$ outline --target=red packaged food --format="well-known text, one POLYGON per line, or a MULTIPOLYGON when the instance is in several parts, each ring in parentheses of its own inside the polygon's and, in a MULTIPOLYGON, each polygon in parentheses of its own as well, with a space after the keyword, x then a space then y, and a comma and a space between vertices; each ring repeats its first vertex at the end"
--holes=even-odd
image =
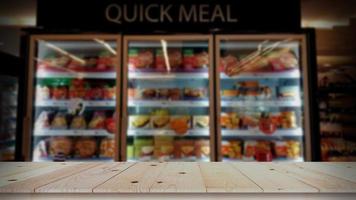
POLYGON ((186 71, 190 71, 194 70, 196 62, 195 56, 194 55, 194 51, 191 49, 185 49, 184 51, 183 58, 184 56, 183 61, 184 70, 186 71))
POLYGON ((180 68, 182 64, 182 59, 183 61, 182 56, 181 49, 168 49, 168 56, 170 67, 169 71, 176 71, 180 69, 178 68, 180 68))
POLYGON ((160 49, 158 49, 157 51, 156 49, 155 65, 155 66, 156 71, 162 72, 166 71, 166 65, 163 53, 164 52, 160 49))
POLYGON ((57 86, 59 87, 54 87, 52 90, 52 95, 53 99, 58 100, 63 100, 67 99, 68 95, 68 89, 64 86, 57 86))
POLYGON ((105 86, 103 89, 103 98, 106 100, 114 100, 116 97, 116 93, 115 91, 116 87, 105 86))

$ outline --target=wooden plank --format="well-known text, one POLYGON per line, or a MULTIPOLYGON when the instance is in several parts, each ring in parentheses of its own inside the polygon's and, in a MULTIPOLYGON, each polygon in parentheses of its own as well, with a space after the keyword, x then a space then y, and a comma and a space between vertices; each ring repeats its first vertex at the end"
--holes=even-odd
POLYGON ((3 162, 1 163, 0 164, 0 178, 3 177, 14 175, 20 173, 21 173, 35 169, 48 166, 49 163, 42 163, 28 162, 24 163, 18 162, 13 162, 5 163, 7 162, 3 162))
POLYGON ((36 188, 40 187, 67 177, 96 166, 100 164, 98 163, 78 163, 80 164, 74 166, 70 165, 67 167, 55 171, 30 178, 1 187, 0 188, 0 194, 1 192, 10 193, 27 193, 34 192, 36 188))
MULTIPOLYGON (((318 192, 318 189, 306 184, 299 180, 293 177, 287 176, 286 174, 276 170, 272 167, 267 166, 260 163, 232 163, 232 165, 242 172, 242 173, 248 177, 255 183, 260 187, 261 187, 264 192, 276 192, 280 193, 287 192, 301 193, 308 192, 318 192)), ((291 166, 288 164, 284 164, 284 166, 291 166)))
POLYGON ((331 176, 335 176, 339 178, 345 179, 352 182, 356 183, 356 163, 296 163, 297 166, 306 168, 306 169, 327 174, 331 176))
POLYGON ((105 163, 86 170, 73 175, 51 183, 41 187, 35 189, 35 192, 44 193, 85 193, 92 192, 94 188, 120 173, 130 167, 134 163, 105 163))
MULTIPOLYGON (((344 179, 338 178, 334 176, 331 176, 327 174, 315 171, 310 170, 307 168, 298 166, 293 164, 285 165, 273 163, 265 164, 277 171, 282 172, 291 177, 293 177, 317 188, 322 192, 328 192, 326 193, 335 192, 333 193, 342 192, 349 192, 354 193, 356 190, 356 183, 351 182, 344 179)), ((308 164, 310 163, 306 163, 306 165, 308 164)))
POLYGON ((262 192, 262 189, 253 182, 247 177, 238 170, 229 164, 225 163, 219 163, 199 163, 202 175, 208 193, 209 192, 262 192))
POLYGON ((153 185, 151 186, 149 191, 155 193, 185 193, 205 193, 206 189, 200 170, 198 163, 188 162, 179 162, 175 163, 168 163, 159 175, 154 181, 153 185))
POLYGON ((138 163, 129 168, 129 170, 123 172, 97 187, 93 191, 96 193, 118 192, 139 193, 145 193, 149 192, 150 187, 154 184, 158 176, 162 171, 167 163, 156 163, 144 162, 142 163, 138 163))
POLYGON ((77 163, 55 163, 57 164, 51 163, 42 163, 38 166, 42 166, 44 165, 46 167, 40 167, 23 172, 0 178, 0 187, 3 186, 17 182, 19 182, 27 179, 33 177, 48 173, 53 172, 59 169, 65 168, 65 167, 73 165, 77 165, 77 163))

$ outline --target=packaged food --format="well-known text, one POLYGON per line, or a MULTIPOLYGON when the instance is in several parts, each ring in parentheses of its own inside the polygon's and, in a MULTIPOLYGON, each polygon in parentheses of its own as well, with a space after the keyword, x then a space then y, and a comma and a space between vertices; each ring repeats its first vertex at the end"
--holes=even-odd
POLYGON ((267 141, 258 141, 255 150, 255 158, 257 161, 264 162, 268 162, 272 161, 273 157, 271 147, 271 142, 267 141))
POLYGON ((105 129, 105 121, 106 117, 105 116, 105 112, 101 111, 96 111, 93 116, 90 122, 89 123, 88 128, 91 129, 105 129))
POLYGON ((173 157, 174 149, 174 142, 173 144, 174 138, 170 136, 155 136, 154 139, 154 157, 161 161, 163 161, 171 159, 173 157))
POLYGON ((171 88, 173 89, 168 89, 168 100, 174 100, 172 101, 179 100, 181 99, 181 90, 178 88, 171 88))
POLYGON ((200 159, 201 158, 209 158, 210 156, 210 145, 209 140, 202 140, 204 139, 195 141, 195 154, 196 158, 200 159))
POLYGON ((297 124, 296 113, 293 111, 284 111, 286 112, 281 112, 281 125, 283 129, 288 129, 297 128, 297 124))
POLYGON ((67 129, 68 124, 67 123, 67 119, 64 113, 58 112, 55 116, 51 124, 51 128, 56 129, 67 129))
POLYGON ((156 51, 155 62, 155 67, 156 71, 163 72, 167 70, 166 67, 166 63, 164 62, 166 62, 164 57, 163 52, 161 49, 157 49, 156 51))
POLYGON ((75 155, 79 156, 81 158, 89 158, 93 157, 96 153, 97 146, 96 141, 94 138, 87 137, 82 137, 77 140, 75 144, 75 155))
POLYGON ((184 135, 189 132, 187 131, 190 129, 191 117, 189 116, 172 116, 171 119, 170 124, 170 128, 175 131, 175 133, 180 135, 184 135))
POLYGON ((165 88, 162 88, 157 90, 157 95, 159 99, 162 99, 167 100, 169 95, 169 89, 165 88))
POLYGON ((272 96, 272 89, 269 87, 267 86, 263 86, 259 88, 259 93, 257 97, 260 100, 270 100, 272 96))
POLYGON ((138 97, 138 95, 136 91, 138 91, 134 88, 128 88, 128 99, 137 99, 138 97))
POLYGON ((209 128, 209 116, 193 116, 193 128, 198 129, 202 129, 209 128))
POLYGON ((85 71, 85 64, 87 63, 83 62, 80 62, 76 60, 72 59, 74 60, 71 60, 67 67, 69 69, 73 71, 85 71))
POLYGON ((226 75, 230 76, 234 75, 233 69, 236 68, 234 67, 239 65, 239 63, 240 63, 238 58, 230 54, 228 54, 220 59, 220 71, 225 73, 226 75))
POLYGON ((287 142, 286 140, 287 148, 287 157, 293 159, 299 158, 301 155, 301 145, 299 141, 289 140, 287 142))
POLYGON ((239 96, 239 90, 222 90, 221 95, 223 98, 233 98, 239 96))
POLYGON ((171 71, 176 71, 180 68, 182 64, 182 59, 183 61, 182 56, 181 49, 170 48, 169 50, 168 48, 168 57, 171 69, 171 71))
POLYGON ((251 129, 258 127, 259 125, 259 115, 257 113, 253 114, 255 113, 251 113, 243 115, 241 121, 242 119, 242 127, 245 128, 253 128, 251 129))
POLYGON ((139 68, 143 67, 142 68, 145 66, 139 65, 138 54, 138 49, 129 49, 128 54, 128 66, 129 70, 141 69, 139 68))
POLYGON ((226 129, 236 129, 240 127, 240 119, 237 113, 222 113, 220 119, 221 128, 226 129))
POLYGON ((99 71, 112 70, 116 68, 117 58, 116 56, 112 56, 110 52, 105 51, 101 53, 100 53, 99 57, 97 61, 97 65, 96 67, 99 71))
POLYGON ((196 63, 195 63, 194 67, 199 69, 202 68, 207 68, 209 65, 209 54, 206 52, 204 51, 195 55, 195 59, 196 63))
POLYGON ((86 129, 87 123, 86 125, 86 121, 83 115, 80 115, 76 116, 72 119, 70 127, 72 129, 86 129))
POLYGON ((231 140, 229 141, 224 141, 223 140, 221 149, 222 155, 224 158, 235 159, 241 159, 242 157, 242 145, 241 141, 237 140, 231 140))
POLYGON ((157 93, 156 89, 155 89, 145 88, 147 89, 142 89, 136 90, 140 93, 138 94, 140 99, 149 100, 155 99, 157 97, 157 93))
POLYGON ((106 130, 110 133, 115 133, 117 129, 115 118, 115 114, 111 117, 106 119, 105 122, 105 126, 106 130))
POLYGON ((104 86, 103 91, 103 99, 106 100, 114 100, 116 97, 116 88, 115 86, 109 87, 111 86, 104 86))
POLYGON ((190 99, 200 99, 206 97, 206 89, 204 88, 184 88, 184 97, 190 99))
POLYGON ((71 82, 69 89, 69 98, 72 99, 77 98, 84 99, 87 92, 88 86, 87 82, 86 82, 82 79, 73 79, 71 82))
POLYGON ((269 63, 274 71, 279 71, 283 70, 294 69, 299 67, 299 62, 294 53, 288 48, 284 48, 284 49, 277 50, 269 54, 268 59, 269 59, 269 63))
POLYGON ((96 56, 87 56, 83 58, 85 61, 85 71, 92 71, 96 68, 97 64, 98 57, 96 56))
POLYGON ((152 116, 151 117, 152 127, 156 129, 165 129, 169 127, 170 121, 170 116, 160 115, 154 115, 152 116))
POLYGON ((49 100, 51 97, 51 92, 49 87, 45 86, 38 85, 37 87, 36 85, 36 96, 37 100, 49 100))
POLYGON ((36 120, 34 128, 36 129, 34 130, 39 130, 48 129, 52 126, 50 126, 49 117, 49 112, 47 111, 42 111, 36 120))
POLYGON ((152 68, 152 65, 154 61, 154 56, 152 50, 148 49, 143 49, 139 51, 137 57, 137 61, 138 61, 135 67, 139 69, 146 68, 152 68))
POLYGON ((196 62, 194 53, 193 49, 184 49, 183 54, 183 62, 184 70, 187 71, 192 71, 195 67, 196 62))
POLYGON ((176 140, 174 141, 175 149, 175 153, 174 153, 176 158, 183 158, 188 157, 195 156, 195 148, 194 141, 192 140, 176 140))
POLYGON ((55 67, 60 67, 64 68, 67 67, 67 66, 71 60, 71 58, 67 56, 63 55, 62 56, 58 56, 57 58, 52 59, 52 65, 55 67))
POLYGON ((100 86, 95 86, 87 90, 85 97, 85 99, 90 100, 103 100, 104 98, 104 89, 100 86))
POLYGON ((102 139, 100 145, 100 157, 106 157, 113 158, 115 154, 115 143, 113 139, 102 139))
POLYGON ((134 157, 137 158, 147 157, 153 156, 154 149, 153 140, 151 139, 135 138, 134 141, 134 157))
POLYGON ((273 121, 269 114, 263 113, 260 119, 259 120, 259 128, 261 132, 267 135, 271 135, 276 131, 277 127, 277 126, 273 121))
POLYGON ((278 88, 278 96, 281 98, 298 98, 299 96, 299 92, 300 88, 297 86, 282 86, 278 88))
POLYGON ((73 143, 71 139, 66 137, 52 137, 50 140, 50 155, 53 156, 54 156, 58 154, 65 154, 63 155, 68 156, 72 153, 73 143))
POLYGON ((274 146, 275 154, 277 158, 286 158, 288 153, 288 149, 287 144, 285 141, 276 141, 275 143, 274 141, 274 146))
POLYGON ((244 144, 244 158, 248 160, 254 160, 254 155, 255 157, 256 151, 257 141, 245 141, 244 144))
POLYGON ((63 100, 67 99, 68 95, 68 89, 64 86, 55 86, 52 90, 52 98, 56 100, 63 100))
POLYGON ((150 116, 146 115, 132 115, 134 116, 129 116, 129 124, 131 128, 149 128, 150 126, 150 116))

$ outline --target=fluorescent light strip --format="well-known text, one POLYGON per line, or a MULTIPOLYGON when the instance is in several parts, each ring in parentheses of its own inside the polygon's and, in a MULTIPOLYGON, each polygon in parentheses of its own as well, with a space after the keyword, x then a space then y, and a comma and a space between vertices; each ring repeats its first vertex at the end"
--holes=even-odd
POLYGON ((94 41, 95 41, 100 44, 104 46, 108 51, 114 55, 117 55, 117 52, 106 42, 102 40, 95 38, 94 37, 94 41))
POLYGON ((166 65, 167 71, 170 72, 171 70, 171 69, 168 56, 167 46, 167 42, 165 40, 161 40, 162 48, 163 52, 166 65))

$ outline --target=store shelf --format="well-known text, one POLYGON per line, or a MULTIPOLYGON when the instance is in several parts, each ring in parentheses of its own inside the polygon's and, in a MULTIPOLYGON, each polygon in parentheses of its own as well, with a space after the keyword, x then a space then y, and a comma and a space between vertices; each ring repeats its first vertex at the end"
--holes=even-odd
POLYGON ((224 107, 300 107, 302 106, 302 102, 299 100, 277 100, 265 101, 241 100, 223 100, 225 101, 221 101, 221 106, 224 107))
POLYGON ((262 137, 266 138, 283 137, 303 137, 303 130, 300 128, 296 128, 298 129, 290 129, 278 130, 271 135, 267 135, 263 133, 259 130, 258 129, 250 130, 222 130, 221 133, 223 137, 262 137))
POLYGON ((174 107, 209 107, 209 101, 207 100, 201 100, 187 101, 189 100, 183 101, 185 100, 179 101, 168 101, 150 100, 130 100, 128 104, 131 107, 174 107))
POLYGON ((173 130, 164 130, 154 129, 140 130, 136 129, 132 129, 128 130, 128 136, 175 136, 179 137, 192 136, 198 136, 196 137, 203 136, 209 136, 210 134, 209 129, 197 129, 189 130, 187 134, 183 135, 176 134, 173 130))
POLYGON ((179 158, 175 158, 163 159, 161 160, 156 158, 150 157, 145 157, 137 159, 129 159, 126 161, 131 162, 162 162, 160 161, 169 162, 209 162, 210 160, 210 158, 197 158, 193 156, 191 157, 179 158))
POLYGON ((76 71, 70 72, 52 72, 42 71, 38 71, 36 75, 37 78, 82 78, 80 79, 85 78, 90 79, 88 78, 97 79, 116 79, 116 72, 74 72, 76 71))
POLYGON ((92 136, 109 137, 114 137, 114 135, 110 133, 105 130, 35 130, 34 132, 34 136, 75 136, 92 136))
MULTIPOLYGON (((271 161, 275 162, 293 162, 291 163, 296 162, 304 162, 304 158, 303 157, 299 157, 299 158, 292 159, 288 158, 276 158, 271 161)), ((243 159, 237 159, 223 158, 222 161, 225 162, 244 162, 248 161, 252 162, 256 162, 255 160, 247 159, 241 158, 243 159)))
POLYGON ((152 79, 157 80, 176 79, 208 79, 209 77, 209 76, 208 72, 186 73, 162 73, 150 72, 146 73, 142 72, 130 72, 128 77, 130 78, 128 79, 152 79))
POLYGON ((273 79, 290 78, 300 78, 301 76, 301 74, 299 70, 288 70, 290 71, 278 72, 265 72, 247 73, 242 73, 238 75, 230 77, 224 74, 225 73, 220 73, 220 78, 223 79, 251 79, 249 78, 258 79, 264 79, 269 78, 273 79))
MULTIPOLYGON (((36 104, 34 104, 38 107, 69 107, 72 101, 70 100, 39 100, 41 101, 36 101, 36 104)), ((115 100, 99 100, 97 101, 82 101, 84 105, 84 107, 115 107, 116 103, 115 100)))
MULTIPOLYGON (((67 158, 66 157, 65 162, 112 162, 114 161, 113 158, 101 157, 102 158, 95 157, 91 158, 67 158)), ((35 158, 34 161, 37 162, 49 162, 53 161, 53 157, 49 156, 50 157, 42 158, 35 158)))

